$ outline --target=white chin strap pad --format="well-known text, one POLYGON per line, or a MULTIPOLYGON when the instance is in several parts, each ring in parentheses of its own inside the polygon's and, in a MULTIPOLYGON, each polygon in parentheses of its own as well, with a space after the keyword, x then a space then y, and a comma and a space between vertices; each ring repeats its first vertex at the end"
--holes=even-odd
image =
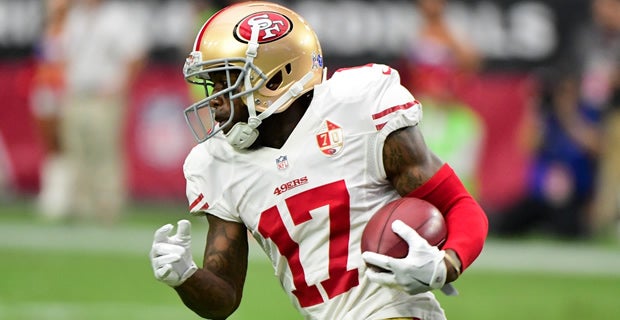
POLYGON ((227 140, 234 148, 239 149, 245 149, 252 145, 257 138, 259 133, 257 129, 246 123, 238 122, 231 129, 226 135, 227 140))

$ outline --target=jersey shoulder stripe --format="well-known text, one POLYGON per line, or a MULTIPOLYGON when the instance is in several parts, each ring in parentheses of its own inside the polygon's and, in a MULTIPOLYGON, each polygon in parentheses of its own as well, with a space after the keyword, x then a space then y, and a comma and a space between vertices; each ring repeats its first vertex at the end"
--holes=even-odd
POLYGON ((189 207, 189 211, 192 212, 203 211, 209 208, 209 206, 208 202, 204 201, 204 194, 200 192, 196 198, 190 205, 189 207))
POLYGON ((396 112, 401 111, 407 110, 413 107, 419 107, 420 103, 416 100, 390 107, 372 115, 372 119, 376 124, 375 126, 378 132, 394 117, 396 112))

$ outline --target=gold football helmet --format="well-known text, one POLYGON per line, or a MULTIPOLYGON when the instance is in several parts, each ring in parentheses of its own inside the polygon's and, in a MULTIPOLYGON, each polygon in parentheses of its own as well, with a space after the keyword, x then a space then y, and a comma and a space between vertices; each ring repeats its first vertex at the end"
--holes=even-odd
POLYGON ((229 142, 236 148, 247 148, 253 143, 258 135, 257 128, 261 121, 272 114, 286 110, 296 98, 322 82, 324 76, 322 51, 316 34, 304 19, 292 10, 274 3, 259 1, 250 1, 232 5, 217 12, 202 26, 196 38, 193 49, 186 61, 183 71, 186 80, 193 84, 205 86, 206 98, 194 103, 185 110, 185 117, 196 139, 200 142, 205 141, 220 131, 222 127, 233 121, 233 111, 226 123, 215 123, 208 101, 225 94, 231 100, 231 110, 234 99, 240 98, 248 108, 249 118, 247 123, 236 123, 226 135, 229 142), (236 82, 227 81, 229 87, 214 93, 211 80, 208 73, 225 71, 229 81, 231 71, 240 72, 236 82))

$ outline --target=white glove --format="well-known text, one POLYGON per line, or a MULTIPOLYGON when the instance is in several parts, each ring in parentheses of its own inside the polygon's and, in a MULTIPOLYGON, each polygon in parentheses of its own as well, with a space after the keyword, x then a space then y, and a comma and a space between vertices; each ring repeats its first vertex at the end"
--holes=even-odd
POLYGON ((386 286, 399 288, 411 294, 415 294, 443 287, 446 281, 447 271, 444 261, 445 251, 441 251, 437 247, 432 246, 413 229, 401 221, 397 220, 392 223, 392 230, 405 240, 409 246, 409 250, 407 256, 401 259, 391 257, 373 252, 364 252, 362 255, 363 260, 367 263, 387 270, 389 272, 382 272, 367 268, 365 272, 366 276, 372 281, 386 286))
POLYGON ((187 220, 179 220, 176 234, 170 237, 169 234, 173 228, 173 224, 168 224, 161 227, 155 232, 150 257, 155 278, 173 287, 179 286, 193 274, 198 269, 193 260, 190 246, 191 244, 191 223, 187 220))

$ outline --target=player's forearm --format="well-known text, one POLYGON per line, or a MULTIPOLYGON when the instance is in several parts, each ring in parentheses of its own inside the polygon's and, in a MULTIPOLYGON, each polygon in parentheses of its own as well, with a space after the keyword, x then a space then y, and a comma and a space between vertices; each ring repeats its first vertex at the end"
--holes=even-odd
POLYGON ((444 248, 448 248, 452 249, 457 253, 462 265, 461 272, 471 265, 481 252, 488 232, 488 220, 483 210, 471 196, 465 196, 457 201, 454 206, 450 209, 446 215, 446 222, 449 232, 444 248))
POLYGON ((231 315, 239 306, 241 299, 241 291, 236 289, 229 283, 213 274, 207 270, 202 269, 198 269, 188 280, 179 286, 174 288, 185 305, 201 317, 208 319, 224 319, 231 315))

